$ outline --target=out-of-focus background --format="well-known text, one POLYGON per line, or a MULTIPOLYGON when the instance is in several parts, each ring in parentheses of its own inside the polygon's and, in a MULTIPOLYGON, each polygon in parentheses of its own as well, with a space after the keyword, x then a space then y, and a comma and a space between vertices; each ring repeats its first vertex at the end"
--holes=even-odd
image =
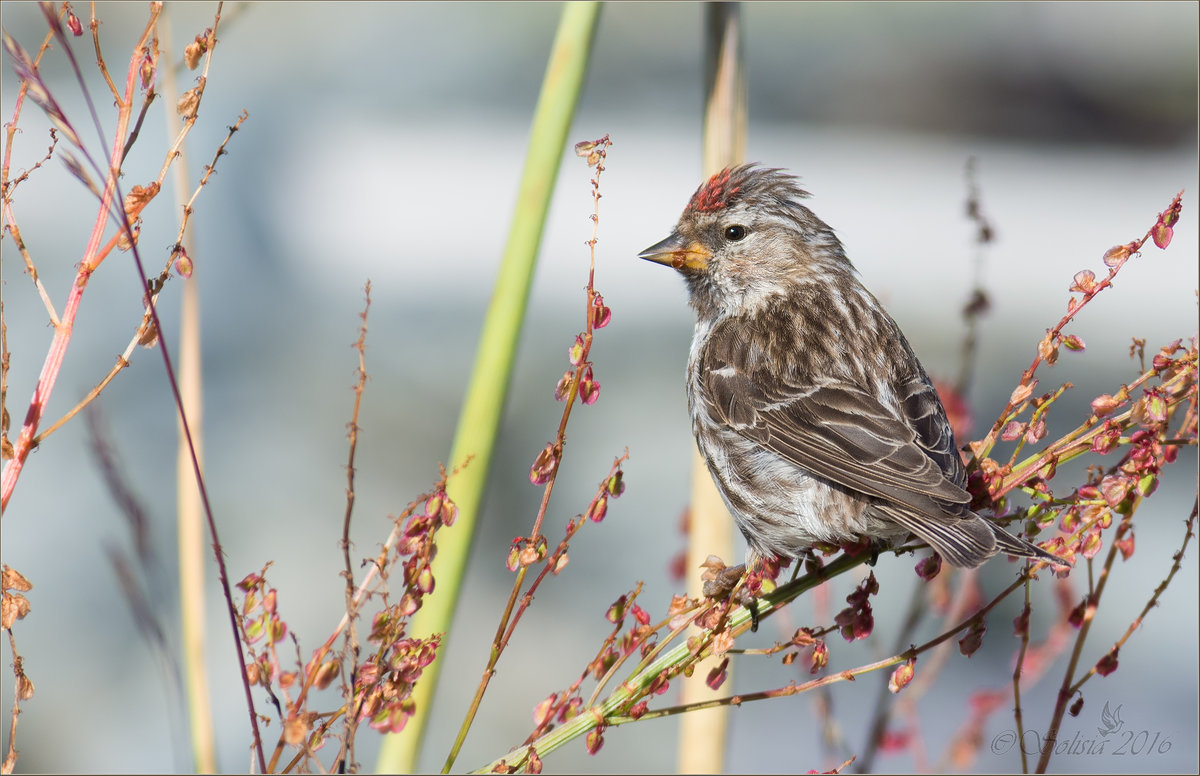
MULTIPOLYGON (((271 562, 281 611, 307 657, 337 623, 342 607, 340 531, 362 283, 372 280, 367 384, 358 454, 355 553, 372 556, 393 515, 433 481, 446 455, 510 217, 533 108, 559 12, 558 4, 227 4, 200 118, 188 141, 193 181, 242 109, 250 116, 197 203, 195 275, 202 289, 208 485, 234 580, 271 562)), ((1093 397, 1135 377, 1129 338, 1146 337, 1149 351, 1197 331, 1197 3, 859 3, 747 4, 743 8, 749 91, 749 159, 794 170, 814 196, 809 205, 837 230, 866 283, 889 307, 934 375, 958 374, 962 308, 974 276, 972 228, 964 216, 966 160, 975 157, 983 208, 998 233, 980 271, 994 303, 983 324, 972 402, 978 428, 992 422, 1046 330, 1064 313, 1072 274, 1087 267, 1100 273, 1105 249, 1141 236, 1180 189, 1188 190, 1170 250, 1147 249, 1071 327, 1089 346, 1041 372, 1042 386, 1076 385, 1051 416, 1051 435, 1075 425, 1093 397)), ((613 136, 602 201, 596 282, 614 316, 593 347, 600 401, 577 410, 546 533, 553 542, 627 445, 627 493, 574 543, 569 568, 544 588, 505 656, 457 767, 476 768, 524 740, 535 703, 577 677, 607 632, 606 606, 643 579, 642 605, 658 617, 682 583, 670 579, 692 448, 682 383, 692 320, 678 276, 635 255, 666 234, 699 181, 703 7, 685 2, 607 5, 571 141, 613 136)), ((15 631, 37 693, 19 719, 20 771, 187 771, 180 698, 133 622, 106 551, 131 546, 127 524, 105 489, 80 418, 31 455, 3 523, 3 559, 33 580, 32 613, 15 631)), ((503 566, 509 540, 528 531, 541 493, 526 482, 529 463, 554 432, 560 409, 552 394, 582 316, 591 207, 588 169, 567 151, 545 237, 507 416, 421 767, 439 769, 478 678, 511 579, 503 566)), ((1053 758, 1055 771, 1194 772, 1197 766, 1197 566, 1191 549, 1174 584, 1120 653, 1119 671, 1086 684, 1082 714, 1064 722, 1064 737, 1092 745, 1053 758), (1119 708, 1126 727, 1105 740, 1097 730, 1103 707, 1119 708), (1148 754, 1120 744, 1143 733, 1171 743, 1148 754)), ((115 448, 150 516, 162 573, 152 592, 173 629, 175 419, 159 353, 141 350, 99 402, 115 448)), ((832 767, 860 749, 881 675, 836 687, 825 697, 845 745, 825 744, 810 696, 750 704, 733 712, 729 772, 778 772, 832 767)), ((1166 573, 1194 498, 1196 454, 1190 449, 1138 515, 1137 555, 1118 567, 1082 659, 1090 665, 1121 635, 1166 573)), ((955 652, 931 692, 917 700, 922 746, 882 756, 876 767, 900 772, 946 767, 944 748, 971 712, 961 689, 1010 687, 1015 602, 994 612, 983 649, 968 660, 955 652)), ((139 323, 141 291, 126 254, 114 254, 92 279, 48 416, 64 413, 107 371, 139 323)), ((90 196, 54 162, 17 189, 14 207, 51 298, 61 306, 95 211, 90 196)), ((52 332, 9 237, 2 242, 4 308, 12 357, 7 406, 18 428, 52 332)), ((611 729, 595 758, 579 742, 546 758, 551 771, 672 771, 677 721, 669 719, 611 729)), ((247 769, 249 734, 222 601, 210 582, 209 648, 221 769, 247 769)), ((831 643, 831 669, 853 667, 890 648, 915 560, 885 556, 878 562, 877 645, 831 643)), ((111 69, 120 73, 146 18, 145 3, 99 4, 101 42, 111 69)), ((126 187, 154 178, 167 145, 160 104, 154 107, 127 169, 126 187)), ((736 663, 732 689, 749 692, 808 677, 805 668, 749 656, 736 663)), ((94 152, 100 149, 61 51, 46 56, 45 77, 94 152)), ((988 720, 974 770, 1012 772, 1020 759, 1004 745, 1013 717, 1003 708, 988 720)), ((169 193, 148 208, 140 245, 152 266, 162 266, 176 229, 169 193)), ((13 168, 30 169, 47 149, 46 122, 27 101, 14 147, 13 168)), ((167 4, 174 52, 211 24, 215 3, 167 4)), ((47 29, 35 4, 3 3, 3 28, 33 52, 47 29)), ((1062 660, 1022 699, 1026 725, 1044 732, 1063 669, 1062 660)), ((73 42, 109 133, 111 109, 86 35, 73 42)), ((757 633, 763 647, 814 619, 807 600, 757 633)), ((1011 581, 1014 568, 998 560, 979 574, 986 592, 1011 581)), ((169 344, 175 343, 179 282, 161 296, 169 344)), ((11 117, 17 86, 6 56, 1 113, 11 117)), ((1054 609, 1045 583, 1032 630, 1040 638, 1054 609)), ((357 755, 370 768, 379 739, 364 730, 357 755)), ((831 593, 835 612, 853 580, 831 593)))

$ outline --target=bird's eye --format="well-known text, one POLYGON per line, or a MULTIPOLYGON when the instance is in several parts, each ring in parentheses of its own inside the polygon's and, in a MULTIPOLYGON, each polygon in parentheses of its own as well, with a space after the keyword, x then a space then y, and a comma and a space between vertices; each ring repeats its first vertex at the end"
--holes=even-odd
POLYGON ((746 230, 744 226, 738 225, 732 225, 725 228, 724 235, 727 240, 734 241, 741 241, 746 235, 746 230))

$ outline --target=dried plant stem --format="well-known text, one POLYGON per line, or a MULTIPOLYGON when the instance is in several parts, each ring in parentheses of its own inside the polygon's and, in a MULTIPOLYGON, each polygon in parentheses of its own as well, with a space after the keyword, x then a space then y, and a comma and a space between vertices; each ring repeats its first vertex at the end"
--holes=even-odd
MULTIPOLYGON (((204 563, 205 555, 203 503, 193 474, 185 438, 180 424, 176 455, 176 509, 182 658, 193 766, 200 772, 214 772, 217 767, 213 716, 206 661, 206 599, 204 585, 204 563)), ((180 312, 179 357, 181 400, 185 416, 190 418, 197 432, 194 440, 200 471, 204 469, 202 356, 198 280, 193 276, 184 280, 180 312)), ((189 210, 186 205, 189 169, 185 145, 180 144, 173 172, 174 200, 183 209, 177 244, 186 239, 189 255, 195 254, 190 233, 184 236, 189 210)), ((163 68, 161 81, 164 92, 164 117, 168 137, 185 136, 186 132, 175 109, 178 98, 177 80, 172 68, 163 68)), ((122 369, 127 366, 139 334, 135 332, 124 354, 102 382, 70 413, 40 436, 45 437, 91 399, 122 369)), ((172 34, 168 12, 160 20, 162 36, 168 43, 168 59, 172 34)), ((154 92, 148 90, 138 122, 139 127, 153 99, 154 92)), ((138 132, 136 127, 125 146, 127 154, 138 132)), ((170 264, 162 275, 167 276, 170 264)))
MULTIPOLYGON (((339 772, 345 772, 347 759, 352 767, 355 760, 354 745, 359 718, 357 705, 354 701, 354 689, 359 668, 360 647, 355 622, 359 615, 354 599, 354 574, 350 551, 350 529, 355 499, 355 458, 359 428, 358 422, 363 395, 367 379, 365 349, 371 287, 369 280, 364 287, 365 300, 358 337, 353 346, 358 355, 357 379, 353 389, 354 401, 351 419, 348 425, 348 445, 346 501, 341 541, 344 566, 346 613, 348 617, 342 652, 342 664, 343 696, 351 707, 345 718, 345 732, 342 738, 343 751, 338 756, 339 772)), ((315 671, 319 664, 314 664, 315 671)))
MULTIPOLYGON (((1021 701, 1021 678, 1030 643, 1028 618, 1031 612, 1031 586, 1027 580, 1024 592, 1024 606, 1022 615, 1026 618, 1025 626, 1020 633, 1020 645, 1017 658, 1012 677, 1012 686, 1014 705, 1013 716, 1019 742, 1024 740, 1024 716, 1021 701)), ((1022 770, 1023 775, 1028 773, 1028 756, 1024 746, 1019 746, 1022 770)))
MULTIPOLYGON (((957 393, 965 397, 969 392, 974 375, 980 317, 985 313, 989 305, 983 281, 985 258, 985 249, 994 239, 994 230, 982 210, 980 192, 976 172, 976 158, 969 157, 965 166, 965 175, 967 188, 966 215, 976 230, 975 249, 972 264, 973 281, 969 299, 962 312, 965 330, 961 351, 959 375, 954 385, 957 393)), ((866 768, 860 760, 860 768, 866 768)))
MULTIPOLYGON (((39 167, 52 156, 58 141, 57 135, 51 129, 52 141, 48 154, 32 168, 11 182, 7 179, 7 168, 4 172, 2 187, 3 193, 2 204, 7 228, 25 264, 25 269, 46 309, 51 325, 56 326, 60 325, 60 319, 45 287, 41 280, 33 260, 21 235, 12 207, 12 192, 16 185, 28 177, 31 172, 39 167)), ((16 121, 16 115, 14 115, 14 125, 16 121)))
MULTIPOLYGON (((3 762, 0 766, 0 774, 13 774, 18 757, 18 751, 16 747, 16 736, 19 717, 21 713, 20 704, 20 694, 14 686, 10 719, 10 728, 6 754, 3 762)), ((12 629, 5 629, 10 645, 10 650, 13 657, 13 669, 19 685, 23 672, 23 660, 17 649, 14 635, 12 629)))
MULTIPOLYGON (((703 131, 703 176, 709 176, 723 168, 743 162, 747 130, 747 96, 744 54, 738 3, 723 2, 705 5, 705 81, 706 97, 703 131)), ((710 554, 727 559, 733 554, 732 521, 699 451, 693 445, 687 543, 685 565, 689 596, 700 596, 702 582, 697 571, 710 554)), ((677 747, 677 771, 687 773, 720 770, 723 762, 728 725, 728 708, 718 707, 700 713, 687 715, 681 719, 677 747)), ((681 700, 686 703, 717 697, 717 692, 706 685, 701 674, 681 682, 681 700)))
MULTIPOLYGON (((19 87, 12 119, 5 125, 6 139, 2 165, 0 165, 0 190, 7 202, 11 192, 11 186, 15 185, 18 181, 10 181, 11 160, 15 137, 20 127, 19 119, 29 86, 24 80, 19 87)), ((53 39, 53 32, 48 32, 45 37, 33 61, 35 67, 40 64, 41 60, 53 39)))
MULTIPOLYGON (((127 348, 124 356, 94 390, 45 432, 38 434, 38 428, 51 394, 71 337, 75 315, 90 276, 117 245, 122 232, 112 236, 101 249, 100 244, 108 214, 112 213, 114 176, 119 172, 132 137, 126 139, 131 113, 132 101, 138 79, 139 52, 146 46, 158 21, 159 9, 152 8, 151 17, 140 40, 134 46, 127 77, 125 98, 118 98, 118 124, 114 137, 113 151, 96 221, 63 313, 59 316, 41 283, 32 260, 21 239, 11 207, 11 188, 4 188, 3 205, 6 220, 56 330, 21 432, 14 446, 12 464, 5 469, 0 490, 0 506, 6 508, 29 452, 91 401, 127 363, 137 338, 127 348)), ((195 119, 194 113, 177 134, 167 154, 155 184, 160 190, 168 170, 178 156, 195 119)), ((193 204, 214 170, 216 162, 215 157, 184 209, 177 246, 181 244, 193 204)), ((220 13, 218 9, 198 91, 202 93, 210 65, 220 13)), ((6 179, 12 142, 21 105, 20 98, 9 129, 9 140, 4 162, 6 179)), ((217 151, 217 158, 225 152, 225 146, 247 116, 243 113, 217 151)), ((97 37, 95 42, 100 68, 107 74, 97 37)), ((169 262, 157 288, 151 289, 155 300, 170 266, 169 262)), ((23 83, 19 97, 23 98, 26 87, 23 83)), ((47 46, 44 42, 39 58, 47 46)), ((98 26, 93 18, 93 31, 98 26)), ((46 39, 53 39, 53 31, 46 39)), ((77 73, 82 84, 82 73, 77 73)))
MULTIPOLYGON (((127 76, 125 98, 118 102, 118 120, 111 153, 106 157, 108 168, 100 212, 63 317, 64 327, 59 328, 46 363, 54 362, 49 383, 51 387, 59 369, 80 297, 88 279, 104 256, 97 249, 109 216, 115 214, 119 227, 118 232, 129 236, 130 249, 155 331, 163 332, 131 223, 137 213, 123 206, 109 211, 113 200, 124 202, 120 189, 119 176, 123 160, 123 139, 127 133, 133 96, 140 77, 142 54, 147 40, 156 28, 162 5, 151 5, 149 22, 138 44, 134 47, 127 76), (68 332, 61 345, 56 348, 62 328, 68 332)), ((195 443, 183 404, 179 384, 166 341, 160 337, 159 348, 191 461, 193 473, 203 505, 214 547, 220 581, 228 609, 253 738, 253 748, 259 769, 265 770, 265 761, 254 704, 240 639, 238 619, 215 521, 200 467, 195 443)), ((97 130, 101 127, 81 70, 60 25, 51 25, 61 42, 81 87, 97 130)), ((29 432, 26 453, 49 393, 49 386, 36 416, 22 430, 22 440, 29 432)), ((219 2, 210 38, 205 69, 210 63, 223 3, 219 2)), ((17 467, 11 466, 5 470, 6 486, 8 475, 17 467)), ((100 67, 104 69, 103 58, 96 48, 100 67)), ((31 414, 37 404, 38 393, 31 405, 31 414)), ((188 120, 188 127, 194 124, 195 112, 188 120)), ((5 488, 4 499, 11 495, 11 488, 5 488)))
MULTIPOLYGON (((372 563, 367 564, 368 570, 363 579, 356 587, 352 600, 340 620, 321 647, 314 651, 313 656, 308 663, 313 669, 305 672, 304 681, 296 698, 290 705, 293 709, 302 709, 321 664, 333 649, 333 646, 351 621, 351 611, 357 613, 366 599, 371 595, 373 586, 388 566, 388 556, 402 535, 405 522, 433 493, 423 493, 413 500, 400 515, 395 518, 394 526, 372 563)), ((274 773, 287 742, 281 735, 270 759, 263 769, 263 773, 274 773)), ((435 491, 444 489, 447 475, 444 471, 435 491)), ((457 469, 452 475, 458 475, 457 469)))
MULTIPOLYGON (((133 353, 145 340, 150 329, 148 307, 144 312, 138 328, 109 372, 71 409, 35 437, 32 446, 36 448, 95 399, 122 370, 130 366, 133 353)), ((213 173, 218 159, 226 153, 226 146, 249 115, 243 111, 218 148, 210 165, 205 168, 205 173, 184 208, 184 214, 176 244, 181 246, 185 240, 184 232, 191 214, 193 204, 213 173)), ((151 299, 156 302, 169 276, 175 256, 173 252, 153 284, 151 299)), ((186 306, 188 296, 186 283, 183 301, 186 306)))
MULTIPOLYGON (((117 182, 121 166, 125 134, 128 128, 131 104, 138 80, 138 59, 136 52, 144 45, 150 34, 158 12, 152 9, 150 23, 134 48, 127 76, 125 98, 118 103, 117 126, 113 136, 113 145, 99 209, 86 247, 59 321, 54 327, 54 335, 31 399, 22 428, 14 444, 13 457, 4 471, 0 487, 0 511, 6 509, 26 459, 33 447, 32 443, 58 377, 73 331, 75 318, 96 259, 116 194, 117 182)), ((68 46, 65 52, 73 57, 68 46)))
MULTIPOLYGON (((583 2, 564 5, 534 116, 517 205, 493 295, 485 319, 471 378, 448 461, 455 466, 471 455, 474 464, 454 480, 449 495, 459 507, 457 527, 444 536, 432 571, 438 581, 438 594, 431 597, 416 615, 411 627, 416 634, 448 632, 457 603, 505 401, 544 224, 568 132, 583 85, 600 7, 596 2, 583 2)), ((442 661, 435 661, 425 672, 412 697, 417 709, 401 735, 389 734, 381 747, 378 770, 413 772, 437 684, 442 661)))

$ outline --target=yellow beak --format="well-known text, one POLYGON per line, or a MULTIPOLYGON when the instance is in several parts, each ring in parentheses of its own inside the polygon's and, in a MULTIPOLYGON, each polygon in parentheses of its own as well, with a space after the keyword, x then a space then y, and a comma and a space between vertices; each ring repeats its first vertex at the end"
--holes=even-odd
POLYGON ((670 266, 679 271, 703 271, 707 269, 711 256, 711 252, 697 241, 688 243, 675 231, 667 238, 644 250, 638 254, 640 258, 670 266))

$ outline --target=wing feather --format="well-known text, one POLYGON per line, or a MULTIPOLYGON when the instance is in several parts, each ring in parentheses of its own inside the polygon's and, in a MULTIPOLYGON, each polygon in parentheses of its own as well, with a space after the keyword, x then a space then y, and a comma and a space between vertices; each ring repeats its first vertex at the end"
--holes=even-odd
POLYGON ((714 331, 701 364, 701 397, 713 419, 809 472, 867 496, 906 506, 931 517, 968 517, 970 496, 962 487, 965 480, 949 428, 933 387, 917 374, 903 384, 900 405, 907 418, 887 409, 879 400, 853 384, 825 378, 816 386, 773 383, 763 366, 755 370, 731 332, 714 331))

